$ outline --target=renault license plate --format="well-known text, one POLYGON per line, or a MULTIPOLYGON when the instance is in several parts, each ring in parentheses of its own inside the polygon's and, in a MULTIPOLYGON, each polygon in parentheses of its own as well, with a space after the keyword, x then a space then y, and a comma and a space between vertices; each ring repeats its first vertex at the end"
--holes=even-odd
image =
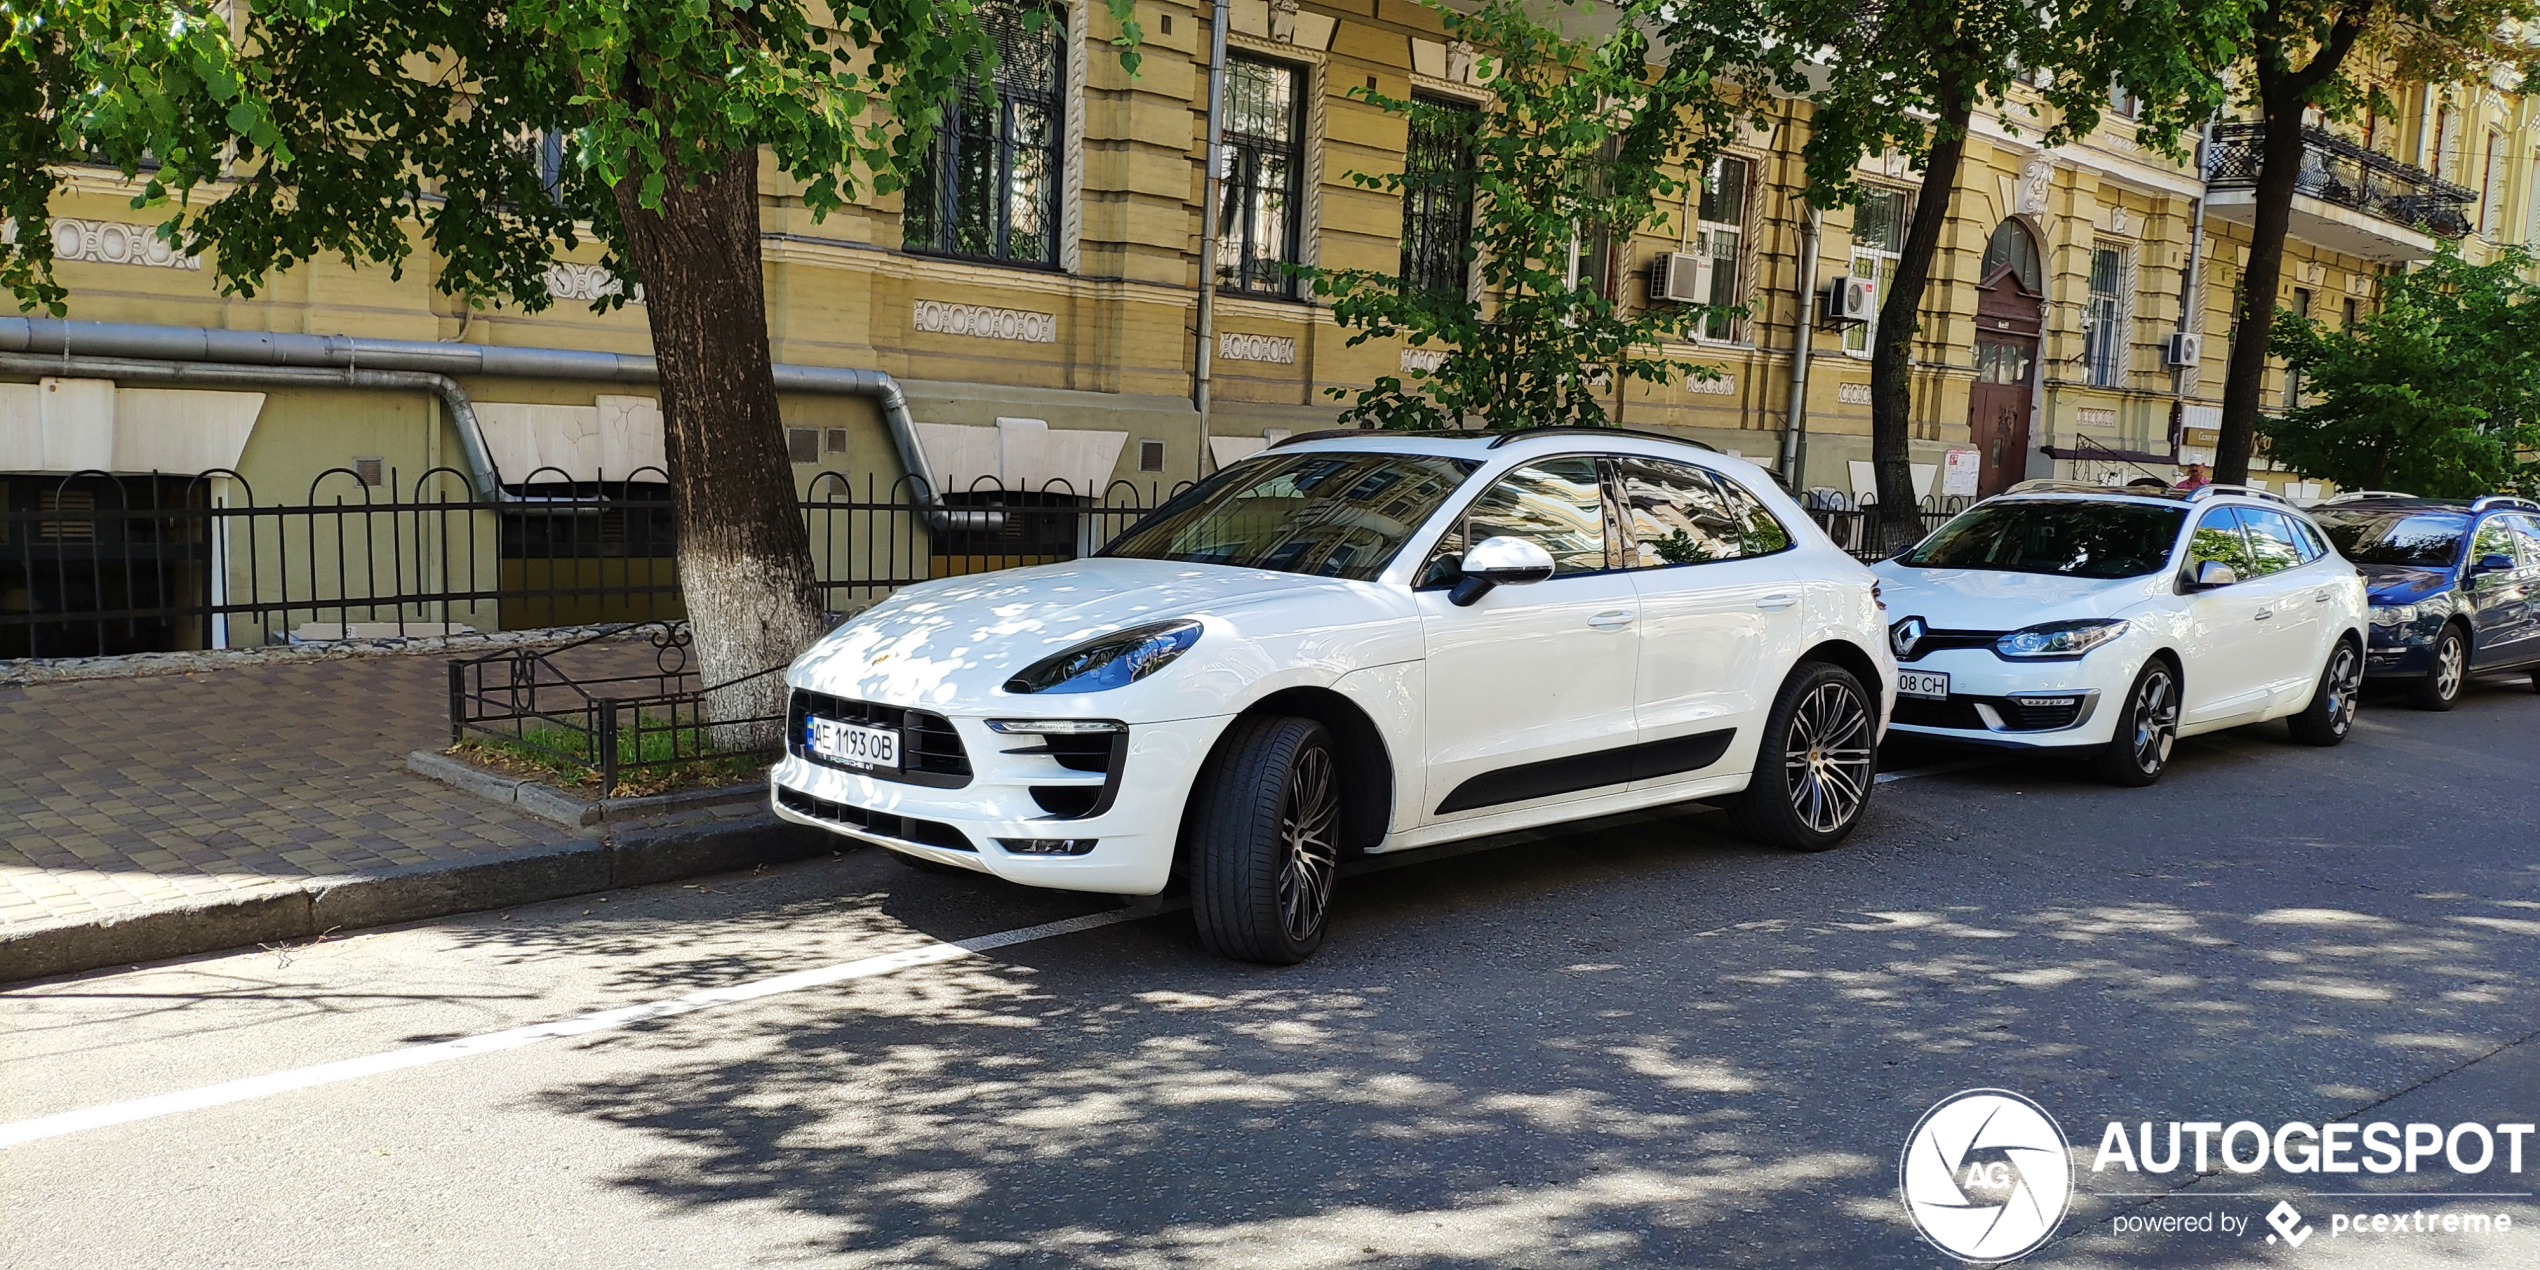
POLYGON ((869 769, 898 768, 900 736, 898 730, 872 727, 816 717, 806 719, 808 749, 815 756, 835 762, 869 769))
POLYGON ((1950 677, 1949 673, 1912 670, 1899 671, 1898 686, 1900 695, 1926 699, 1945 700, 1950 694, 1950 677))

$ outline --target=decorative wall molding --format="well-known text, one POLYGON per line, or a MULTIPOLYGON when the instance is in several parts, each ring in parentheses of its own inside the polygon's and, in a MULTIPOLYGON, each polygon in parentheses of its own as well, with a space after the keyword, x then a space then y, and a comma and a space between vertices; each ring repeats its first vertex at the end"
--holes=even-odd
POLYGON ((2094 408, 2084 407, 2076 411, 2076 426, 2083 428, 2113 428, 2117 426, 2117 412, 2111 408, 2094 408))
POLYGON ((1085 191, 1085 119, 1087 108, 1087 80, 1089 71, 1088 32, 1090 21, 1090 0, 1075 0, 1068 15, 1066 84, 1063 96, 1065 115, 1062 148, 1061 233, 1058 264, 1062 272, 1073 275, 1081 271, 1085 191))
POLYGON ((1871 404, 1871 385, 1865 382, 1845 382, 1837 385, 1837 400, 1839 404, 1865 406, 1871 404))
POLYGON ((1737 391, 1736 377, 1732 374, 1723 373, 1716 378, 1707 380, 1688 378, 1685 389, 1691 393, 1701 395, 1734 396, 1737 391))
POLYGON ((2042 155, 2031 155, 2021 168, 2015 189, 2015 212, 2024 215, 2040 215, 2046 212, 2048 197, 2054 174, 2054 165, 2042 155))
POLYGON ((1225 360, 1293 364, 1296 358, 1296 341, 1291 337, 1262 335, 1236 332, 1220 332, 1218 356, 1225 360))
POLYGON ((1446 349, 1403 349, 1400 355, 1400 369, 1406 373, 1416 371, 1434 374, 1442 367, 1447 355, 1446 349))
POLYGON ((920 331, 981 338, 1037 343, 1056 343, 1056 319, 1054 314, 918 299, 913 306, 912 327, 920 331))
POLYGON ((122 222, 56 218, 50 223, 56 260, 81 261, 198 271, 203 267, 199 257, 181 254, 157 235, 156 227, 122 222))
MULTIPOLYGON (((622 289, 622 282, 599 265, 562 262, 552 262, 546 270, 546 282, 550 295, 558 300, 592 302, 606 295, 618 294, 622 289)), ((628 298, 628 303, 641 304, 646 300, 640 283, 628 298)))

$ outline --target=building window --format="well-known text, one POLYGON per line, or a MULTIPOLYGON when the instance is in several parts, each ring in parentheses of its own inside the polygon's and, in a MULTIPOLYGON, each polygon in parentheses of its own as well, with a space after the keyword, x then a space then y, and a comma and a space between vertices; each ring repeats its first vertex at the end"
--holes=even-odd
MULTIPOLYGON (((1900 255, 1911 215, 1911 197, 1900 191, 1864 188, 1854 210, 1849 276, 1870 280, 1881 299, 1900 255)), ((1848 353, 1867 357, 1872 347, 1874 321, 1847 326, 1843 336, 1843 346, 1848 353)))
POLYGON ((1285 297, 1294 294, 1290 269, 1298 260, 1300 184, 1302 170, 1300 70, 1276 63, 1233 56, 1226 66, 1224 131, 1220 173, 1223 196, 1216 261, 1217 285, 1224 289, 1285 297))
POLYGON ((2438 109, 2433 145, 2425 166, 2442 180, 2455 180, 2459 168, 2458 157, 2460 138, 2456 112, 2449 107, 2438 109))
MULTIPOLYGON (((1721 154, 1713 159, 1704 179, 1696 228, 1701 250, 1707 253, 1713 265, 1711 292, 1706 302, 1718 310, 1742 305, 1746 295, 1742 275, 1752 167, 1749 159, 1721 154)), ((1734 342, 1743 338, 1742 321, 1733 315, 1715 311, 1706 316, 1697 334, 1703 339, 1734 342)))
POLYGON ((2130 289, 2126 283, 2130 270, 2126 251, 2097 246, 2093 249, 2088 298, 2084 314, 2084 354, 2089 384, 2102 387, 2123 387, 2125 382, 2130 341, 2130 289))
POLYGON ((1412 121, 1406 152, 1401 277, 1417 291, 1462 297, 1468 289, 1468 250, 1473 210, 1470 182, 1457 176, 1474 168, 1473 138, 1480 112, 1467 104, 1423 98, 1412 121))
POLYGON ((2128 120, 2138 119, 2143 101, 2121 84, 2111 84, 2108 100, 2108 114, 2128 120))
POLYGON ((2492 242, 2500 238, 2505 217, 2505 197, 2508 168, 2506 135, 2500 131, 2490 131, 2487 144, 2480 205, 2480 231, 2483 237, 2492 242))
POLYGON ((929 160, 912 172, 904 203, 903 240, 908 250, 1009 263, 1054 266, 1058 258, 1064 117, 1065 34, 1063 11, 1053 7, 1031 11, 1004 0, 990 0, 975 11, 998 48, 993 105, 986 101, 975 74, 957 90, 940 123, 929 160))

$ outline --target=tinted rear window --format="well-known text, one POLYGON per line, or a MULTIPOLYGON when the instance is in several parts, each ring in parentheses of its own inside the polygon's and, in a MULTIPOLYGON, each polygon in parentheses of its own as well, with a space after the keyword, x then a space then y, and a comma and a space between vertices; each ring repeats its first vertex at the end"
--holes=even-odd
POLYGON ((2465 513, 2321 508, 2313 513, 2339 551, 2352 562, 2446 568, 2456 560, 2470 519, 2465 513))
POLYGON ((2186 513, 2183 508, 2117 503, 2015 501, 1983 504, 1949 522, 1898 562, 1912 567, 1985 570, 2108 579, 2137 576, 2165 569, 2186 513))

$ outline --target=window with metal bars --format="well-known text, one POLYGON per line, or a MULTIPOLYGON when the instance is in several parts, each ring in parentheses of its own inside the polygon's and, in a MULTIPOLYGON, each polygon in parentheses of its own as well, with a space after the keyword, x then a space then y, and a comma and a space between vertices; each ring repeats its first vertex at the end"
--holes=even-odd
MULTIPOLYGON (((1911 195, 1892 189, 1863 188, 1854 207, 1849 275, 1871 281, 1875 295, 1883 296, 1902 249, 1911 215, 1911 195)), ((1871 353, 1874 322, 1861 322, 1846 327, 1842 345, 1849 354, 1866 357, 1871 353)))
POLYGON ((1418 291, 1461 296, 1468 290, 1468 249, 1473 211, 1470 174, 1474 163, 1473 136, 1480 112, 1469 104, 1424 98, 1412 120, 1406 150, 1401 277, 1418 291))
POLYGON ((1713 158, 1703 183, 1697 228, 1700 245, 1713 261, 1711 294, 1706 300, 1716 310, 1705 317, 1699 334, 1706 339, 1735 342, 1743 337, 1742 319, 1719 310, 1741 305, 1746 297, 1741 270, 1748 209, 1752 165, 1747 159, 1722 154, 1713 158))
POLYGON ((1279 63, 1231 56, 1226 67, 1224 133, 1219 157, 1222 199, 1216 260, 1217 286, 1226 290, 1284 297, 1294 295, 1294 281, 1288 269, 1298 261, 1300 187, 1302 167, 1300 70, 1279 63))
POLYGON ((1065 18, 1061 9, 991 1, 976 9, 977 17, 996 43, 998 58, 991 80, 975 71, 954 94, 940 122, 929 159, 911 174, 903 210, 903 243, 911 251, 1027 265, 1054 266, 1058 259, 1065 101, 1065 18))
POLYGON ((2084 314, 2084 356, 2089 383, 2103 387, 2122 387, 2125 381, 2129 323, 2127 275, 2130 271, 2125 251, 2097 246, 2093 249, 2090 288, 2084 314))

